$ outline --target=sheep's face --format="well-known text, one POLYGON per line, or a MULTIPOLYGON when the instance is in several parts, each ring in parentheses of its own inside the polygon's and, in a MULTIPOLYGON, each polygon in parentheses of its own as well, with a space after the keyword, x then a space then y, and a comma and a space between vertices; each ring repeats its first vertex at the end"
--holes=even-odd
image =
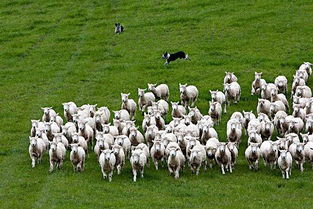
POLYGON ((153 115, 154 112, 152 107, 150 105, 149 107, 148 105, 147 110, 148 115, 153 115))
POLYGON ((277 105, 272 103, 270 106, 270 111, 271 115, 275 114, 276 113, 277 105))
POLYGON ((52 107, 45 107, 40 109, 44 110, 43 111, 45 115, 49 115, 51 108, 52 107))
POLYGON ((143 97, 145 93, 145 89, 139 89, 138 87, 138 95, 139 97, 143 97))
POLYGON ((105 148, 104 145, 104 140, 102 139, 98 139, 97 142, 100 149, 101 150, 103 150, 105 148))
POLYGON ((258 144, 256 143, 251 143, 250 147, 251 145, 251 151, 254 156, 257 152, 258 150, 258 144))
POLYGON ((211 111, 215 111, 216 107, 215 103, 210 103, 210 107, 211 111))
POLYGON ((158 153, 161 149, 161 142, 159 141, 155 141, 154 143, 155 149, 158 153))
POLYGON ((31 120, 32 128, 37 128, 38 126, 39 121, 37 120, 31 120))
POLYGON ((302 97, 303 92, 303 88, 300 86, 298 86, 296 90, 296 96, 301 97, 302 97))
POLYGON ((162 119, 161 118, 161 114, 158 110, 155 114, 155 118, 158 120, 162 119))
POLYGON ((283 160, 285 160, 287 156, 287 151, 285 150, 280 150, 280 155, 283 160))
POLYGON ((304 143, 306 144, 309 140, 309 134, 304 134, 300 133, 301 136, 304 143))
POLYGON ((267 89, 267 84, 263 84, 261 87, 261 90, 264 91, 267 89))
POLYGON ((29 137, 31 146, 34 147, 38 146, 37 145, 37 138, 33 137, 29 137))
POLYGON ((45 125, 45 129, 47 132, 51 131, 51 123, 49 122, 45 122, 44 125, 45 125))
POLYGON ((168 133, 172 133, 173 132, 173 128, 169 125, 165 125, 165 132, 168 133))
POLYGON ((307 128, 310 129, 313 127, 313 120, 311 119, 307 119, 306 124, 307 128))
POLYGON ((277 96, 277 89, 273 88, 272 90, 271 88, 271 96, 273 97, 277 96))
POLYGON ((170 155, 173 159, 175 157, 177 153, 177 149, 171 149, 170 151, 170 155))
POLYGON ((82 132, 85 128, 85 123, 81 121, 78 123, 79 130, 80 129, 82 132))
POLYGON ((100 122, 101 120, 101 114, 97 113, 95 115, 95 120, 96 122, 100 122))
POLYGON ((302 154, 304 149, 304 144, 302 143, 298 143, 296 149, 297 154, 302 154))
POLYGON ((79 137, 77 133, 75 133, 72 135, 72 139, 73 143, 78 143, 79 141, 79 137))
POLYGON ((50 144, 50 148, 52 152, 55 152, 57 148, 57 143, 53 142, 50 144))
POLYGON ((115 155, 118 155, 120 151, 121 147, 120 145, 114 145, 113 147, 113 151, 115 155))
POLYGON ((178 102, 174 102, 170 103, 172 104, 172 109, 174 110, 178 110, 178 102))
POLYGON ((121 93, 121 98, 123 103, 126 103, 128 100, 128 96, 131 94, 127 94, 121 93))
POLYGON ((73 114, 72 117, 73 117, 73 121, 74 123, 78 123, 79 121, 79 115, 77 114, 73 114))
POLYGON ((36 132, 35 136, 36 134, 36 137, 41 138, 42 136, 42 131, 37 129, 36 132))
POLYGON ((204 124, 202 127, 202 129, 203 133, 207 133, 209 131, 209 127, 208 124, 204 124))
POLYGON ((131 128, 130 131, 130 136, 135 137, 137 136, 137 129, 135 128, 131 128))
POLYGON ((155 133, 155 127, 153 126, 149 126, 147 129, 146 133, 151 136, 152 135, 155 133))
POLYGON ((103 126, 103 133, 108 134, 110 132, 110 128, 109 124, 103 124, 102 128, 103 126))
POLYGON ((225 84, 224 85, 224 92, 228 92, 230 89, 230 85, 231 84, 227 83, 225 84))
POLYGON ((187 126, 191 124, 191 117, 187 115, 188 116, 184 116, 184 122, 186 126, 187 124, 187 126))
POLYGON ((296 124, 296 122, 295 121, 291 121, 289 125, 289 129, 292 130, 295 128, 296 124))
POLYGON ((278 153, 278 147, 277 143, 272 143, 272 149, 274 153, 275 151, 275 154, 278 153))
POLYGON ((196 144, 196 139, 194 138, 190 138, 189 141, 190 147, 193 148, 196 144))
POLYGON ((210 91, 212 100, 215 101, 217 96, 217 91, 210 91))
POLYGON ((104 135, 103 137, 104 133, 102 132, 97 132, 95 138, 98 139, 103 139, 104 135))
POLYGON ((150 91, 154 91, 156 89, 156 85, 158 84, 148 84, 148 88, 150 91))
POLYGON ((185 93, 187 88, 187 84, 181 85, 183 84, 179 84, 179 89, 181 94, 184 94, 185 93))
POLYGON ((190 157, 192 161, 196 160, 200 154, 200 151, 198 150, 191 150, 191 152, 190 157))
POLYGON ((226 144, 224 143, 220 143, 219 149, 221 154, 224 154, 226 149, 226 144))
POLYGON ((262 72, 260 73, 255 72, 255 80, 260 80, 262 75, 262 72))
POLYGON ((110 161, 111 157, 111 154, 114 154, 114 151, 112 150, 106 149, 108 150, 101 151, 103 152, 105 157, 104 158, 106 162, 110 161))
POLYGON ((78 152, 78 144, 71 144, 71 149, 74 154, 77 154, 78 152))
POLYGON ((278 149, 283 150, 287 150, 288 148, 288 140, 287 142, 286 138, 279 138, 278 145, 278 149))
POLYGON ((134 164, 138 164, 139 162, 140 157, 139 153, 133 153, 132 157, 133 161, 134 164))
POLYGON ((65 112, 68 112, 69 110, 69 103, 63 103, 63 108, 65 112))
POLYGON ((119 111, 113 111, 114 115, 114 119, 120 120, 121 116, 121 112, 119 111))
POLYGON ((123 138, 124 137, 118 136, 117 135, 116 142, 117 144, 121 146, 123 146, 124 141, 123 138))
POLYGON ((271 130, 272 126, 272 123, 270 122, 266 122, 265 125, 265 130, 271 130))
POLYGON ((161 140, 162 133, 161 132, 157 132, 156 131, 154 140, 161 140))
POLYGON ((234 131, 236 130, 236 123, 232 123, 231 126, 231 130, 234 131))

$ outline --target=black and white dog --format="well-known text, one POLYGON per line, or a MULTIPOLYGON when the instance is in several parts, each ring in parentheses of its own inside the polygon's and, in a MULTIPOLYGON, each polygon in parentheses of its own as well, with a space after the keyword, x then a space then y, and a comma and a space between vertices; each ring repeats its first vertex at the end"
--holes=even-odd
POLYGON ((180 59, 190 60, 188 56, 188 54, 184 53, 186 52, 180 51, 178 52, 177 52, 173 54, 171 54, 167 52, 165 52, 162 56, 163 59, 166 59, 166 63, 165 61, 164 65, 168 65, 171 61, 174 61, 179 58, 180 59))
POLYGON ((118 34, 122 33, 124 31, 124 27, 119 23, 115 23, 115 33, 118 34))

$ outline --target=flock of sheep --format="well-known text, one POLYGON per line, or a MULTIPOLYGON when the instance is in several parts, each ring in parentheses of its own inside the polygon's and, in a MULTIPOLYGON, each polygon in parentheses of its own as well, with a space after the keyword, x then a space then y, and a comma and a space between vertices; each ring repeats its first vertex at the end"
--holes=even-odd
POLYGON ((179 179, 180 172, 185 166, 190 168, 197 176, 202 166, 206 169, 216 164, 220 167, 223 174, 234 169, 243 132, 248 136, 248 142, 245 154, 250 169, 258 170, 260 158, 263 158, 265 165, 273 169, 278 165, 282 172, 282 177, 288 179, 290 175, 293 161, 302 172, 304 161, 311 163, 313 169, 313 101, 311 89, 305 84, 312 73, 311 64, 306 62, 299 67, 294 76, 291 90, 292 108, 292 115, 287 115, 290 108, 285 94, 288 90, 286 76, 278 76, 273 83, 268 83, 261 77, 262 73, 255 73, 255 79, 252 84, 251 94, 258 94, 257 116, 251 112, 234 112, 227 123, 227 142, 220 141, 214 126, 220 123, 223 107, 225 112, 228 105, 239 102, 241 94, 241 89, 234 74, 227 72, 224 81, 224 91, 210 91, 212 100, 209 104, 209 110, 207 115, 202 115, 199 109, 195 106, 199 93, 195 86, 179 84, 181 102, 171 102, 172 109, 171 114, 172 120, 169 124, 165 124, 165 119, 169 112, 169 87, 165 84, 148 84, 148 89, 138 89, 138 103, 129 98, 130 94, 121 94, 121 110, 113 111, 114 115, 112 125, 110 121, 110 110, 106 107, 97 107, 97 105, 84 105, 79 107, 73 102, 63 103, 65 121, 50 107, 43 108, 42 120, 31 120, 32 124, 30 135, 29 153, 33 167, 41 160, 44 153, 48 150, 50 162, 50 173, 57 167, 61 169, 67 150, 70 150, 70 160, 75 171, 84 171, 85 162, 91 150, 96 154, 103 176, 111 181, 115 169, 120 174, 127 158, 130 160, 134 182, 137 178, 137 172, 143 178, 145 166, 149 166, 152 161, 157 170, 160 164, 167 165, 169 173, 179 179), (142 132, 136 127, 134 119, 137 109, 145 115, 142 124, 142 132), (279 136, 275 140, 271 139, 275 128, 279 136))

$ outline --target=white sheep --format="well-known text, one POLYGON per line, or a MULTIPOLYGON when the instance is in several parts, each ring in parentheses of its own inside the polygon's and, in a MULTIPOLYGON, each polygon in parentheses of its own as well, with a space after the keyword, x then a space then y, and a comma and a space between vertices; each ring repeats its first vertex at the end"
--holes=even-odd
POLYGON ((269 100, 263 99, 258 99, 257 111, 258 115, 259 113, 263 113, 268 115, 270 113, 270 109, 271 103, 269 100))
POLYGON ((284 103, 284 104, 287 111, 289 109, 289 105, 288 100, 287 100, 285 95, 283 94, 278 94, 278 90, 276 89, 272 89, 271 92, 271 100, 269 101, 273 102, 280 101, 284 103))
POLYGON ((75 173, 77 171, 79 172, 84 171, 85 164, 85 160, 86 156, 85 152, 83 148, 77 144, 70 144, 71 150, 70 155, 70 159, 75 173))
POLYGON ((277 143, 274 142, 270 140, 267 140, 263 142, 260 147, 261 155, 262 156, 264 160, 264 164, 267 166, 270 166, 270 170, 271 169, 277 168, 276 167, 278 156, 278 148, 277 143))
POLYGON ((186 136, 185 137, 186 141, 187 139, 186 154, 186 158, 189 159, 191 150, 194 146, 202 144, 196 139, 198 138, 194 137, 188 135, 186 136))
POLYGON ((231 165, 233 170, 236 163, 237 157, 238 159, 238 154, 239 152, 237 146, 239 146, 235 143, 233 142, 229 142, 228 141, 227 146, 231 154, 231 165))
POLYGON ((310 134, 312 134, 313 132, 313 120, 311 119, 307 119, 305 125, 305 131, 310 134))
POLYGON ((277 89, 276 85, 272 83, 266 83, 268 84, 263 84, 261 87, 261 98, 264 99, 270 100, 271 92, 272 89, 277 89))
POLYGON ((138 100, 139 110, 143 112, 145 111, 147 107, 152 105, 152 101, 153 102, 155 101, 155 97, 153 93, 151 92, 149 92, 145 93, 146 89, 139 89, 138 87, 138 95, 139 99, 138 100))
POLYGON ((45 130, 41 130, 37 129, 35 136, 35 137, 40 138, 43 140, 46 146, 46 149, 49 149, 50 142, 46 134, 45 130))
POLYGON ((115 166, 117 170, 117 174, 119 175, 120 174, 122 169, 125 164, 125 155, 123 147, 119 145, 116 144, 112 146, 112 151, 113 149, 116 160, 115 166))
POLYGON ((294 108, 292 115, 292 116, 301 118, 303 120, 307 119, 306 118, 306 110, 300 107, 300 105, 294 105, 293 110, 294 108))
POLYGON ((127 120, 130 120, 130 115, 128 111, 123 109, 118 111, 113 111, 114 115, 114 119, 121 120, 125 120, 123 121, 127 120))
POLYGON ((160 130, 156 127, 158 126, 152 125, 148 127, 145 133, 145 137, 148 147, 150 147, 151 148, 153 144, 153 140, 155 139, 156 133, 160 130))
POLYGON ((130 160, 130 161, 132 168, 133 177, 133 181, 136 182, 137 178, 137 172, 140 172, 142 179, 144 176, 144 168, 146 164, 147 160, 147 158, 143 151, 141 150, 134 150, 132 153, 130 160))
POLYGON ((204 123, 202 126, 202 132, 200 138, 200 142, 201 140, 202 144, 206 144, 207 141, 211 138, 218 138, 218 135, 216 131, 213 127, 211 127, 209 123, 204 123))
POLYGON ((152 160, 154 163, 156 170, 158 170, 158 161, 164 162, 162 161, 164 161, 165 153, 165 147, 161 140, 154 140, 152 145, 151 148, 150 152, 152 160))
POLYGON ((307 98, 311 98, 312 96, 312 92, 310 88, 311 87, 305 86, 298 86, 297 88, 296 86, 296 91, 295 95, 299 97, 307 98))
POLYGON ((65 159, 66 153, 66 149, 64 145, 62 143, 58 142, 53 142, 50 144, 49 157, 50 167, 49 172, 51 172, 53 171, 55 166, 59 167, 58 168, 58 169, 62 169, 61 168, 63 164, 63 160, 65 159))
POLYGON ((98 140, 99 139, 103 139, 105 143, 106 142, 110 147, 114 144, 114 136, 113 136, 110 134, 106 134, 103 132, 98 132, 97 130, 95 138, 98 140))
POLYGON ((94 151, 98 159, 100 155, 103 149, 104 150, 111 148, 110 147, 110 145, 106 142, 105 141, 103 138, 98 138, 100 139, 96 139, 96 143, 94 147, 94 151))
POLYGON ((131 142, 128 137, 124 135, 119 135, 121 136, 117 136, 114 143, 123 147, 124 152, 127 157, 130 157, 131 151, 131 142))
POLYGON ((257 143, 261 144, 262 142, 262 138, 260 134, 256 132, 258 131, 254 130, 250 130, 249 135, 248 141, 248 145, 250 145, 250 143, 257 143))
POLYGON ((261 150, 260 152, 259 144, 257 143, 250 143, 250 145, 246 148, 245 153, 245 157, 249 164, 249 169, 257 171, 259 167, 259 159, 261 155, 261 150))
POLYGON ((279 92, 283 93, 287 93, 288 91, 288 84, 287 84, 288 82, 286 77, 284 76, 278 76, 276 77, 274 82, 279 92))
POLYGON ((94 132, 92 128, 87 124, 87 122, 80 121, 78 124, 79 131, 78 133, 79 135, 84 137, 87 142, 87 144, 89 144, 93 146, 94 144, 94 140, 93 142, 94 136, 94 132))
POLYGON ((272 102, 270 105, 269 117, 270 116, 272 118, 274 118, 275 114, 279 111, 285 111, 286 113, 286 108, 285 104, 281 101, 274 101, 276 102, 272 102))
POLYGON ((68 149, 69 145, 67 138, 61 133, 55 133, 54 135, 53 142, 57 143, 61 143, 66 147, 64 148, 68 149))
POLYGON ((37 129, 42 130, 46 131, 45 130, 45 127, 44 122, 40 122, 39 120, 31 120, 32 128, 31 126, 30 136, 34 137, 36 135, 36 131, 37 129))
POLYGON ((228 121, 227 126, 227 137, 228 141, 237 143, 239 146, 240 140, 241 142, 242 131, 242 127, 240 122, 236 119, 232 119, 228 121))
POLYGON ((218 125, 220 123, 222 114, 222 108, 220 103, 216 102, 209 102, 209 109, 208 113, 212 119, 213 119, 214 123, 218 125))
MULTIPOLYGON (((197 145, 191 149, 191 151, 189 161, 190 166, 193 173, 196 173, 196 175, 199 175, 199 172, 201 168, 202 164, 206 164, 206 153, 205 146, 200 144, 201 145, 197 145)), ((206 168, 206 165, 205 166, 206 168)))
POLYGON ((42 121, 45 122, 50 122, 51 118, 55 116, 56 114, 56 112, 51 108, 53 107, 45 107, 41 108, 43 111, 44 112, 42 117, 42 121))
POLYGON ((144 142, 144 138, 141 132, 139 130, 138 131, 136 127, 131 127, 130 129, 129 140, 131 141, 131 145, 133 146, 137 146, 139 144, 144 142))
POLYGON ((294 78, 293 80, 292 87, 292 91, 291 98, 294 94, 295 96, 296 90, 296 88, 299 86, 304 86, 306 85, 306 81, 303 79, 294 75, 293 78, 294 78))
POLYGON ((302 119, 300 118, 294 118, 290 121, 289 126, 287 133, 294 133, 298 134, 302 131, 304 127, 304 123, 302 119))
POLYGON ((224 105, 224 113, 227 113, 226 106, 227 106, 226 103, 226 97, 224 93, 220 91, 216 90, 217 91, 211 91, 210 89, 211 99, 212 97, 212 102, 218 102, 222 105, 224 105))
POLYGON ((130 93, 126 94, 121 93, 122 104, 121 105, 121 109, 124 109, 128 111, 130 115, 130 119, 133 120, 134 120, 135 115, 137 107, 137 105, 133 99, 129 99, 129 97, 130 93))
POLYGON ((195 108, 189 108, 189 111, 188 116, 192 117, 191 118, 191 122, 194 124, 197 124, 198 122, 199 121, 200 121, 203 116, 200 111, 197 107, 193 107, 195 108))
POLYGON ((174 174, 174 178, 177 179, 179 178, 179 174, 180 170, 182 170, 184 166, 185 162, 185 157, 180 149, 181 148, 175 148, 173 147, 169 149, 169 153, 167 163, 170 174, 174 174))
POLYGON ((45 149, 46 151, 46 146, 44 142, 41 138, 33 137, 29 137, 30 142, 29 149, 29 155, 32 161, 32 168, 34 168, 36 163, 41 163, 42 157, 43 156, 45 149))
POLYGON ((72 141, 72 137, 74 133, 77 133, 77 129, 75 124, 72 122, 68 122, 63 126, 61 127, 63 135, 67 138, 70 143, 72 141))
POLYGON ((77 105, 73 102, 68 102, 66 103, 62 103, 64 111, 64 116, 68 122, 73 122, 73 115, 76 114, 77 114, 77 105))
POLYGON ((196 87, 192 85, 187 86, 187 84, 181 85, 183 84, 179 84, 180 96, 181 102, 184 106, 186 108, 188 106, 194 106, 199 94, 197 87, 196 87))
POLYGON ((116 158, 113 150, 109 149, 105 149, 107 150, 103 150, 100 155, 99 160, 98 160, 100 165, 102 174, 104 179, 108 178, 109 182, 113 181, 112 180, 113 172, 115 168, 116 160, 116 158))
POLYGON ((155 118, 155 123, 157 124, 155 124, 158 128, 160 130, 164 130, 165 128, 165 120, 162 118, 161 113, 162 112, 157 111, 154 116, 155 118))
POLYGON ((289 179, 290 175, 291 177, 292 161, 292 157, 290 153, 286 150, 280 150, 280 155, 278 159, 278 165, 281 170, 282 174, 282 177, 285 179, 289 179))
POLYGON ((228 83, 237 82, 238 80, 234 73, 232 72, 225 72, 226 76, 225 74, 224 80, 224 84, 228 83))
POLYGON ((240 85, 236 82, 232 82, 232 83, 229 84, 229 83, 224 84, 224 91, 226 99, 226 104, 230 105, 231 101, 235 102, 233 103, 238 103, 240 99, 241 93, 241 89, 240 85))
POLYGON ((214 161, 215 163, 215 155, 217 148, 219 145, 219 140, 216 138, 210 138, 206 143, 206 150, 208 162, 209 167, 212 168, 213 166, 214 161))
POLYGON ((183 105, 179 105, 178 102, 171 102, 172 106, 172 117, 175 118, 173 117, 178 118, 182 118, 186 113, 186 109, 183 105))
POLYGON ((101 120, 102 124, 106 124, 109 123, 110 117, 111 116, 110 111, 107 107, 103 106, 104 107, 99 107, 97 111, 98 114, 101 114, 101 120))
POLYGON ((272 134, 273 136, 274 128, 274 124, 270 121, 265 121, 261 122, 261 135, 263 140, 271 140, 272 134))
POLYGON ((305 80, 307 82, 309 76, 306 70, 302 69, 296 71, 296 76, 301 78, 305 80))
POLYGON ((229 170, 230 173, 232 173, 231 158, 231 154, 226 144, 227 143, 221 142, 217 148, 216 152, 215 153, 215 159, 218 165, 220 166, 222 174, 225 174, 225 170, 229 170))
POLYGON ((251 120, 256 119, 256 117, 253 113, 252 111, 248 112, 243 111, 243 122, 242 122, 245 129, 246 136, 247 134, 248 125, 251 120))
POLYGON ((265 80, 261 78, 262 74, 262 72, 260 73, 255 72, 255 79, 252 83, 251 91, 251 95, 258 94, 260 94, 261 90, 261 86, 267 83, 266 82, 265 80))
POLYGON ((307 142, 306 142, 304 146, 304 150, 305 160, 309 163, 311 164, 313 170, 313 141, 309 141, 307 142))
POLYGON ((119 134, 121 134, 123 129, 126 125, 125 121, 123 120, 113 119, 113 123, 114 127, 116 127, 118 130, 119 134))
POLYGON ((111 126, 110 122, 109 124, 104 124, 102 125, 103 133, 106 134, 111 134, 113 136, 118 136, 119 134, 118 128, 114 126, 111 126))
POLYGON ((58 113, 56 115, 52 116, 51 117, 50 122, 55 122, 60 128, 63 124, 63 119, 60 117, 58 113))
POLYGON ((78 135, 78 133, 74 133, 72 136, 72 143, 77 144, 83 148, 87 156, 88 156, 88 145, 84 137, 78 135))
POLYGON ((168 101, 169 97, 169 89, 167 85, 165 84, 158 84, 160 85, 154 84, 148 84, 148 89, 154 94, 157 99, 163 99, 167 101, 168 101))
POLYGON ((305 161, 304 147, 304 143, 292 143, 289 147, 288 151, 289 151, 292 157, 295 162, 299 167, 300 171, 303 172, 304 168, 303 169, 303 165, 305 161))

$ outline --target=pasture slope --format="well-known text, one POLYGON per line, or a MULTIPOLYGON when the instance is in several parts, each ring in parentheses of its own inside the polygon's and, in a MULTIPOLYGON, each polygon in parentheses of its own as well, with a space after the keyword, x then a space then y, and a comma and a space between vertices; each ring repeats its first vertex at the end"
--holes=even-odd
MULTIPOLYGON (((247 137, 243 139, 240 149, 239 161, 233 174, 222 175, 217 167, 204 173, 202 169, 198 177, 191 174, 190 170, 185 169, 179 180, 174 180, 165 168, 157 171, 152 167, 146 169, 144 179, 139 179, 137 183, 133 183, 129 162, 120 176, 114 175, 112 183, 102 180, 101 173, 94 154, 87 160, 85 173, 74 174, 68 157, 62 170, 48 174, 48 154, 44 156, 42 164, 32 170, 28 153, 28 138, 30 127, 30 119, 38 119, 42 115, 40 106, 52 106, 62 114, 62 102, 73 101, 80 105, 87 103, 108 106, 112 111, 120 108, 120 92, 131 92, 131 98, 137 98, 137 87, 144 88, 148 82, 168 83, 170 90, 170 100, 175 101, 179 99, 178 83, 186 83, 196 85, 199 89, 200 95, 197 105, 204 114, 208 111, 209 89, 221 89, 225 71, 233 71, 238 76, 242 89, 242 98, 239 104, 231 106, 217 129, 221 140, 225 140, 226 131, 225 124, 233 111, 256 110, 257 96, 250 96, 250 87, 255 71, 262 71, 265 79, 271 82, 277 75, 284 74, 290 80, 297 67, 304 61, 313 61, 312 35, 313 21, 313 2, 308 0, 296 1, 274 1, 270 0, 254 1, 239 0, 233 1, 194 0, 175 1, 121 0, 103 1, 99 0, 61 1, 1 0, 0 5, 0 96, 0 208, 186 208, 312 208, 313 198, 313 170, 306 164, 304 174, 295 169, 290 180, 283 180, 279 170, 271 171, 262 164, 258 172, 250 171, 244 158, 247 137), (160 55, 166 50, 172 52, 183 50, 189 54, 191 61, 179 60, 164 68, 160 55), (114 35, 114 22, 121 22, 125 27, 125 34, 114 35)), ((137 124, 141 124, 142 116, 136 115, 137 124)), ((311 78, 309 85, 313 83, 311 78)))

